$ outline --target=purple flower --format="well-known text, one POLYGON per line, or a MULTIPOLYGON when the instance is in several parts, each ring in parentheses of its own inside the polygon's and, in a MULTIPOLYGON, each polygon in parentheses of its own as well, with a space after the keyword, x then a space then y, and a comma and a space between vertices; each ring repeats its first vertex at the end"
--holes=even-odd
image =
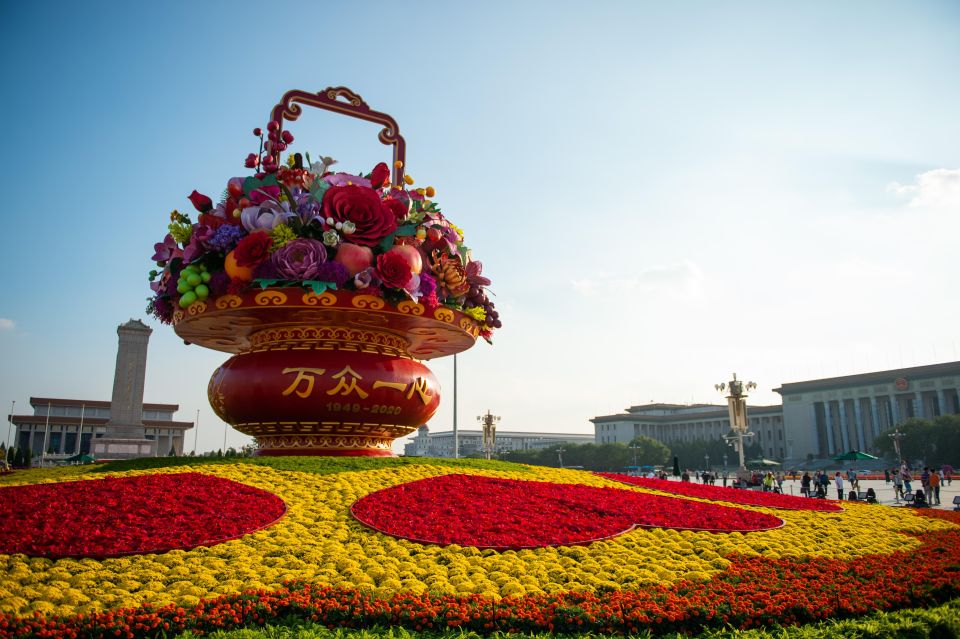
POLYGON ((326 247, 320 241, 304 238, 300 238, 289 242, 274 252, 271 260, 279 275, 286 280, 317 280, 318 269, 327 259, 326 247))
POLYGON ((192 262, 206 252, 205 243, 214 236, 214 230, 205 225, 199 224, 195 224, 188 244, 183 251, 183 258, 185 262, 192 262))
POLYGON ((335 173, 322 178, 333 186, 343 186, 351 184, 368 188, 372 188, 369 180, 360 176, 344 173, 335 173))
POLYGON ((272 262, 269 258, 257 266, 254 271, 254 279, 279 280, 283 279, 272 262))
POLYGON ((174 308, 171 302, 168 298, 157 296, 151 300, 148 311, 160 321, 165 324, 170 324, 172 320, 174 308))
POLYGON ((261 204, 248 207, 241 211, 241 223, 247 231, 252 233, 257 230, 264 230, 269 231, 295 215, 291 210, 288 202, 279 203, 270 200, 261 204))
POLYGON ((437 289, 437 282, 425 269, 420 275, 420 295, 429 297, 431 293, 436 293, 437 289))
POLYGON ((183 251, 177 245, 177 243, 168 232, 162 243, 155 243, 155 254, 152 259, 157 262, 166 262, 177 257, 182 257, 183 251))
POLYGON ((213 273, 207 285, 213 297, 218 297, 226 294, 230 283, 230 278, 225 271, 218 271, 213 273))
POLYGON ((340 289, 350 278, 349 272, 343 264, 336 262, 327 262, 319 266, 317 275, 314 279, 318 281, 334 283, 340 289))
POLYGON ((354 284, 357 289, 365 289, 370 288, 376 290, 379 288, 381 282, 377 275, 374 267, 369 267, 357 273, 354 278, 354 284))
POLYGON ((224 253, 226 253, 233 249, 246 233, 243 228, 230 224, 224 224, 218 228, 210 239, 206 241, 206 246, 212 250, 224 253))

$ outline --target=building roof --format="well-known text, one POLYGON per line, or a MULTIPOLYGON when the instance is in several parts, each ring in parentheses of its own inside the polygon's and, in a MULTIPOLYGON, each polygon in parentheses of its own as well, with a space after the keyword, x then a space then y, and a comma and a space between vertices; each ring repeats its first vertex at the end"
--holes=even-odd
MULTIPOLYGON (((141 420, 144 426, 150 428, 174 428, 189 429, 194 426, 194 422, 163 420, 141 420)), ((42 425, 47 423, 47 417, 43 415, 8 415, 8 421, 12 421, 16 425, 38 424, 42 425)), ((63 416, 50 416, 50 422, 59 425, 80 425, 81 417, 63 416)), ((102 426, 108 422, 107 418, 84 417, 82 421, 83 425, 102 426)))
MULTIPOLYGON (((497 429, 496 433, 497 437, 555 438, 585 438, 594 439, 594 433, 557 433, 514 431, 509 431, 497 429)), ((476 429, 458 429, 458 435, 471 435, 482 436, 483 431, 476 429)), ((453 436, 453 431, 445 431, 433 432, 428 435, 433 438, 440 436, 453 436)))
MULTIPOLYGON (((636 422, 683 423, 729 417, 727 407, 716 406, 716 410, 704 411, 677 412, 666 414, 625 413, 595 417, 588 420, 595 424, 601 423, 625 421, 636 422)), ((782 413, 782 405, 748 405, 748 416, 757 414, 782 413)), ((695 405, 699 406, 710 406, 708 405, 695 405)))
POLYGON ((782 395, 829 389, 860 386, 883 383, 891 383, 898 378, 911 379, 926 378, 955 375, 960 375, 960 361, 904 368, 851 375, 782 384, 779 388, 772 389, 782 395))
MULTIPOLYGON (((40 397, 30 397, 30 403, 32 407, 44 406, 48 404, 55 406, 74 406, 79 407, 82 405, 95 408, 110 408, 112 402, 97 400, 56 398, 40 397)), ((143 403, 143 409, 148 410, 155 410, 176 412, 179 408, 178 404, 143 403)))

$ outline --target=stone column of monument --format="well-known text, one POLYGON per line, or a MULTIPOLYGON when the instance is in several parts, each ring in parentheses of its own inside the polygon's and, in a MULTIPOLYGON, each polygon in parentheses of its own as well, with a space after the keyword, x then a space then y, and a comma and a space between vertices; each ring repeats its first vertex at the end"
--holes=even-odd
POLYGON ((153 330, 140 321, 133 319, 117 328, 119 340, 109 420, 105 426, 104 436, 92 440, 92 455, 98 459, 124 459, 155 455, 157 442, 145 438, 145 427, 142 422, 143 401, 148 341, 153 330))

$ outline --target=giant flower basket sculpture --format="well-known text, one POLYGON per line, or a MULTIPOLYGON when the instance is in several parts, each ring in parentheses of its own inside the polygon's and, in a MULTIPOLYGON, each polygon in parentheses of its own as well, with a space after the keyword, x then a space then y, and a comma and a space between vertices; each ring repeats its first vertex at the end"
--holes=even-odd
POLYGON ((433 187, 413 189, 413 180, 404 173, 405 144, 392 117, 372 110, 351 90, 339 86, 315 94, 290 90, 274 109, 266 133, 254 128, 261 147, 245 159, 252 176, 231 178, 219 203, 195 191, 189 198, 199 214, 196 221, 174 210, 167 237, 155 246, 149 312, 173 328, 186 342, 234 354, 211 377, 207 395, 214 410, 223 420, 257 440, 259 454, 390 456, 392 440, 410 433, 431 418, 439 406, 439 383, 422 361, 470 349, 479 335, 488 340, 501 321, 484 288, 490 283, 464 243, 462 231, 447 219, 433 200, 433 187), (284 120, 297 120, 303 103, 384 125, 378 139, 393 146, 393 171, 383 162, 365 176, 331 172, 332 158, 293 154, 280 161, 294 136, 283 129, 284 120))

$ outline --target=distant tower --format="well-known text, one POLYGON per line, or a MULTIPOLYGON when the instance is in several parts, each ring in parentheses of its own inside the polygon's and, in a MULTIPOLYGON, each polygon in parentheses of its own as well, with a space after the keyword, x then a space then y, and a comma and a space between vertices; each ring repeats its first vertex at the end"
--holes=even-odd
POLYGON ((98 459, 124 459, 156 455, 156 442, 145 437, 145 428, 142 422, 143 401, 148 341, 153 330, 140 321, 133 319, 117 328, 119 339, 109 421, 105 426, 105 435, 93 440, 92 454, 98 459))

